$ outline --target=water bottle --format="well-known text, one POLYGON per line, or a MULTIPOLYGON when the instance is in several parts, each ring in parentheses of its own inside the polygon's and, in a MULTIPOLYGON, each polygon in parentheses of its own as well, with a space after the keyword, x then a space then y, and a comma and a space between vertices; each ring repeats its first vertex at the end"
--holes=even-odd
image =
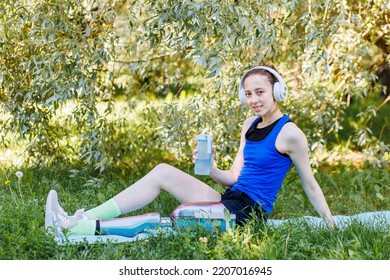
POLYGON ((212 154, 212 137, 211 135, 203 134, 199 134, 197 137, 197 142, 198 158, 196 162, 195 163, 195 174, 200 175, 209 175, 211 166, 212 154))

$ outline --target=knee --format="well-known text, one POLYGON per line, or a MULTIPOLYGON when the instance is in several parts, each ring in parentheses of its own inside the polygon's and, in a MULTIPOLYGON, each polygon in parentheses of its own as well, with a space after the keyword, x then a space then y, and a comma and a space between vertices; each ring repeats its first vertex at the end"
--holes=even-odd
POLYGON ((161 163, 154 167, 155 170, 166 170, 170 168, 172 166, 166 163, 161 163))
POLYGON ((152 175, 154 179, 161 187, 165 187, 169 186, 172 179, 173 178, 177 176, 176 169, 176 168, 170 165, 165 163, 161 163, 154 167, 154 168, 151 172, 152 175))
POLYGON ((165 163, 159 163, 152 171, 153 173, 160 177, 163 177, 171 174, 173 169, 175 168, 170 165, 165 163))

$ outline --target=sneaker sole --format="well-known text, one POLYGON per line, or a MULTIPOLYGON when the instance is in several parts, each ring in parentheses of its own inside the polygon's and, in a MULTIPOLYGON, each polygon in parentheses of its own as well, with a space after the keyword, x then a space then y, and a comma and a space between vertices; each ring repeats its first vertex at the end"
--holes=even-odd
POLYGON ((45 215, 45 228, 52 227, 54 227, 54 222, 53 215, 55 215, 54 209, 53 208, 55 204, 55 203, 52 202, 57 202, 58 205, 58 202, 57 193, 55 190, 51 190, 48 195, 47 198, 46 202, 45 215))

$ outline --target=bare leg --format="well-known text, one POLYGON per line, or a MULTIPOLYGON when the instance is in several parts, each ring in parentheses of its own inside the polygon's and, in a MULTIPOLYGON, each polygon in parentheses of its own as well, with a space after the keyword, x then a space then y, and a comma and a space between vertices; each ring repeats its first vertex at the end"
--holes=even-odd
POLYGON ((116 202, 121 210, 122 214, 139 209, 150 203, 160 194, 161 190, 165 190, 171 194, 182 203, 201 202, 216 202, 220 201, 221 197, 220 193, 201 181, 190 175, 174 167, 167 164, 159 164, 141 179, 129 187, 118 194, 113 198, 116 202))

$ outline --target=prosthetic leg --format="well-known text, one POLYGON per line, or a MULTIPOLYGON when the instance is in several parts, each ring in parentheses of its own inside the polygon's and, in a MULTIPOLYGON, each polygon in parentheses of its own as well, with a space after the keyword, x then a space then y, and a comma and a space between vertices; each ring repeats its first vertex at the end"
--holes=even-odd
POLYGON ((229 213, 229 212, 222 203, 216 202, 218 203, 209 203, 183 204, 177 207, 173 212, 170 217, 163 217, 157 212, 136 216, 107 220, 98 221, 97 232, 103 235, 118 235, 130 237, 134 237, 146 229, 155 229, 161 227, 176 227, 182 229, 199 225, 209 230, 219 226, 224 231, 235 226, 235 215, 229 213))
POLYGON ((129 237, 133 237, 142 232, 146 229, 154 229, 158 227, 161 223, 162 219, 159 213, 155 212, 156 213, 150 213, 143 215, 112 219, 110 220, 97 220, 98 225, 96 229, 97 234, 106 235, 117 235, 129 237))
POLYGON ((235 223, 236 216, 228 211, 223 204, 219 202, 213 203, 196 203, 182 204, 177 207, 173 212, 171 216, 174 225, 182 229, 190 226, 199 225, 211 231, 214 227, 220 227, 224 232, 228 229, 233 227, 235 223))

